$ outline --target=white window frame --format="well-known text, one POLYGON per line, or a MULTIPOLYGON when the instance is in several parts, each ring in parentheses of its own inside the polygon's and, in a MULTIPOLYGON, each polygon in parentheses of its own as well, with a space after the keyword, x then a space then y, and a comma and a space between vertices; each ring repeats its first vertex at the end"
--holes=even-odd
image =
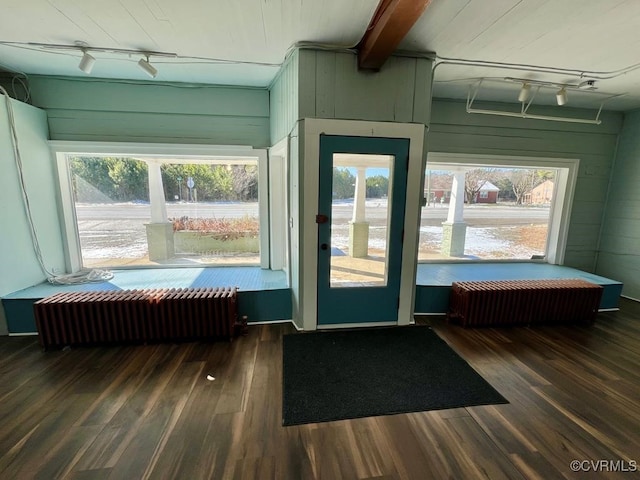
MULTIPOLYGON (((452 167, 459 166, 470 168, 480 168, 488 166, 498 166, 518 168, 557 170, 556 185, 550 209, 549 227, 544 262, 552 264, 562 265, 564 260, 572 206, 580 159, 519 156, 478 155, 474 154, 457 154, 438 152, 429 152, 427 158, 427 169, 436 170, 445 170, 452 167)), ((499 260, 461 260, 449 259, 447 260, 421 260, 420 263, 489 262, 495 262, 499 260)), ((500 261, 523 262, 536 260, 518 259, 500 261)))
MULTIPOLYGON (((49 145, 55 160, 59 183, 60 212, 63 223, 62 228, 66 268, 68 272, 76 272, 83 268, 81 250, 72 190, 71 177, 67 159, 68 155, 86 155, 147 157, 201 161, 202 160, 215 160, 219 161, 245 159, 257 160, 259 181, 258 200, 260 231, 259 239, 260 245, 260 268, 269 268, 269 222, 268 199, 269 194, 267 150, 244 146, 174 144, 128 143, 57 141, 49 141, 49 145)), ((152 268, 156 267, 151 265, 137 268, 152 268)), ((127 269, 124 265, 117 269, 127 269)))
POLYGON ((289 197, 288 193, 289 175, 289 139, 285 138, 269 149, 269 219, 271 228, 269 232, 270 250, 269 260, 271 269, 276 270, 283 270, 288 278, 290 274, 289 263, 290 263, 289 252, 290 239, 289 234, 289 197))

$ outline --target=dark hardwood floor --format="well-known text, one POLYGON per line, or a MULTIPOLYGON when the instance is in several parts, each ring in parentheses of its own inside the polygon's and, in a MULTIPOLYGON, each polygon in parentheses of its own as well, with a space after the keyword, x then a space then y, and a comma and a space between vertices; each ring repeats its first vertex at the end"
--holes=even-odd
POLYGON ((282 335, 294 331, 291 325, 251 326, 249 335, 229 343, 137 346, 42 352, 35 337, 0 337, 0 479, 27 479, 31 478, 122 479, 155 478, 180 479, 470 479, 638 478, 640 473, 610 471, 617 469, 634 470, 631 461, 640 463, 640 304, 623 299, 620 312, 601 313, 592 327, 568 326, 534 328, 466 329, 446 324, 441 318, 422 318, 419 323, 428 323, 487 380, 509 400, 509 404, 386 416, 282 428, 282 335), (587 461, 613 461, 599 466, 600 472, 571 472, 571 460, 585 461, 580 467, 593 468, 587 461))

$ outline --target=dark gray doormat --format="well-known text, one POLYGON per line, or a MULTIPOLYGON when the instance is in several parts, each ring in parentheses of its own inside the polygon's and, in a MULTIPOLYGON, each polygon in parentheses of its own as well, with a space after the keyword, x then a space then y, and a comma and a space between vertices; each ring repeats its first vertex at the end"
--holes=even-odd
POLYGON ((509 403, 441 339, 430 327, 422 326, 399 327, 295 334, 285 335, 283 339, 283 422, 285 426, 382 415, 493 404, 509 403))

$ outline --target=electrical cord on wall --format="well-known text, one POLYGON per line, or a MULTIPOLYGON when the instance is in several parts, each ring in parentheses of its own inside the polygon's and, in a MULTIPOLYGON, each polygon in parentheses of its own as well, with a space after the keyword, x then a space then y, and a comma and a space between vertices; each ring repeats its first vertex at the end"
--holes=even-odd
POLYGON ((113 278, 113 273, 109 271, 97 269, 90 270, 86 269, 71 274, 57 275, 47 269, 43 257, 35 226, 33 219, 29 197, 27 193, 23 172, 23 167, 16 128, 14 115, 10 97, 7 91, 0 85, 0 93, 4 95, 6 106, 13 154, 17 169, 24 210, 25 211, 33 248, 38 264, 50 283, 61 285, 66 285, 105 281, 113 278))
POLYGON ((101 282, 110 280, 115 276, 111 271, 100 269, 82 269, 77 272, 69 274, 48 276, 47 280, 51 283, 57 285, 71 285, 95 282, 101 282))

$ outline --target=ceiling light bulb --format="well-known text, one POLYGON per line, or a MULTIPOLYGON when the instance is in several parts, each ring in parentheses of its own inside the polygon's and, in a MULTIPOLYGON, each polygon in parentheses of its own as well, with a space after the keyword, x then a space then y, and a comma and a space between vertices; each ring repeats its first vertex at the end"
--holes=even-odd
POLYGON ((568 100, 567 95, 566 89, 563 87, 562 89, 558 91, 556 95, 557 103, 560 107, 566 104, 568 100))
POLYGON ((83 51, 83 55, 79 64, 78 67, 80 70, 87 74, 90 74, 95 63, 96 59, 84 50, 83 51))
POLYGON ((158 70, 150 64, 148 55, 145 60, 144 58, 143 58, 139 60, 138 64, 140 68, 152 78, 156 77, 158 73, 158 70))
POLYGON ((522 102, 526 102, 528 100, 531 86, 527 83, 524 83, 521 89, 518 97, 518 101, 522 102))

